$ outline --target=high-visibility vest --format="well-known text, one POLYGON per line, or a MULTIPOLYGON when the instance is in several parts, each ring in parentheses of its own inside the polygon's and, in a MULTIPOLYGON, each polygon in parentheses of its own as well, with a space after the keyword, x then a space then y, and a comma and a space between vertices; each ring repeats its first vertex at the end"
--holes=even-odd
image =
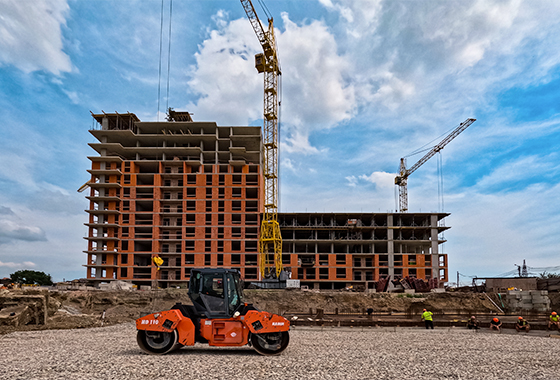
POLYGON ((551 315, 550 318, 550 320, 554 322, 558 322, 560 320, 560 316, 558 315, 551 315))
POLYGON ((422 314, 422 319, 426 321, 432 321, 432 319, 433 313, 429 311, 427 311, 422 314))

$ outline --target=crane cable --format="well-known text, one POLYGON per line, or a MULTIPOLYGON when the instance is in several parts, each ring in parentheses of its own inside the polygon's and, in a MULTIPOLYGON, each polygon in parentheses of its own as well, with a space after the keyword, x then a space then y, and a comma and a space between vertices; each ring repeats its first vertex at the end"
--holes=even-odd
POLYGON ((166 110, 169 110, 169 102, 170 80, 170 66, 171 44, 171 40, 172 22, 173 0, 170 0, 170 8, 169 13, 170 11, 169 22, 169 26, 168 47, 168 62, 167 83, 166 104, 166 110))
POLYGON ((161 13, 160 28, 160 33, 159 54, 159 60, 158 79, 157 112, 157 121, 159 122, 160 104, 160 100, 161 78, 162 49, 163 27, 163 16, 164 4, 164 0, 162 0, 161 3, 161 10, 160 15, 161 13))
POLYGON ((263 11, 269 20, 272 18, 270 13, 266 5, 263 0, 257 0, 263 11))
POLYGON ((438 185, 438 212, 444 212, 444 194, 443 169, 442 154, 440 150, 438 153, 437 165, 438 185))
MULTIPOLYGON (((281 106, 282 102, 282 76, 278 75, 278 109, 277 132, 277 136, 278 148, 281 142, 281 120, 282 108, 281 106)), ((282 177, 280 173, 281 167, 281 159, 280 155, 282 150, 277 148, 277 162, 278 160, 277 168, 278 194, 277 205, 277 209, 279 213, 280 209, 281 202, 280 195, 282 192, 280 191, 281 181, 282 177)))
POLYGON ((402 158, 407 158, 430 150, 434 148, 437 144, 433 145, 430 144, 432 144, 436 141, 438 141, 442 139, 442 137, 448 135, 452 130, 456 129, 459 125, 456 125, 443 133, 429 142, 425 144, 421 147, 405 156, 402 158))
MULTIPOLYGON (((157 121, 159 121, 160 110, 161 90, 162 59, 163 53, 163 35, 164 13, 164 0, 162 0, 161 5, 160 30, 159 58, 158 78, 157 113, 157 121)), ((169 107, 169 99, 170 77, 170 65, 171 43, 172 19, 173 0, 170 0, 169 19, 168 51, 167 74, 167 82, 166 105, 166 111, 169 107)))

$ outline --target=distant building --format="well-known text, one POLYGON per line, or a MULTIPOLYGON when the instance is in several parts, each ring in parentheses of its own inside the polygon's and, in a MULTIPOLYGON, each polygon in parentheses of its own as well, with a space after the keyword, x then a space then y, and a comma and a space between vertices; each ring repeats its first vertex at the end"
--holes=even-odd
MULTIPOLYGON (((247 281, 258 280, 258 238, 263 208, 262 147, 261 127, 234 126, 223 127, 211 122, 193 122, 188 113, 173 112, 167 122, 142 122, 133 114, 94 114, 95 126, 90 132, 99 142, 89 144, 99 155, 90 157, 89 208, 87 260, 87 278, 97 283, 119 280, 131 281, 134 285, 153 285, 155 280, 163 287, 185 285, 192 267, 224 267, 238 269, 247 281), (157 270, 151 259, 157 254, 164 260, 161 269, 157 270)), ((375 281, 389 276, 393 278, 406 276, 447 281, 447 255, 439 253, 439 245, 444 242, 441 233, 448 228, 441 225, 446 213, 280 213, 279 218, 283 239, 283 263, 293 279, 314 288, 335 289, 358 283, 372 289, 375 281)))

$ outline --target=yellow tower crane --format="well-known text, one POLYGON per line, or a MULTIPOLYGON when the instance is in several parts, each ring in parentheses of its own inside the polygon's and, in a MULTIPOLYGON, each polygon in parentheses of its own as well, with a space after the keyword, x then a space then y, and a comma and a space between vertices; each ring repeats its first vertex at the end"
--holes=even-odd
POLYGON ((277 52, 272 18, 268 18, 268 30, 265 31, 250 0, 240 0, 249 20, 262 47, 263 51, 255 56, 255 65, 258 72, 264 74, 264 114, 263 139, 264 163, 263 167, 264 185, 264 213, 261 225, 259 241, 259 270, 261 278, 272 277, 279 279, 282 268, 282 241, 278 217, 278 117, 279 103, 278 99, 279 79, 281 72, 277 52), (274 253, 274 272, 269 261, 269 253, 274 253))
POLYGON ((408 211, 408 204, 407 181, 408 177, 422 165, 437 153, 441 151, 447 144, 462 132, 469 126, 476 121, 476 119, 470 118, 460 124, 439 143, 435 146, 410 168, 406 169, 406 158, 400 158, 400 165, 399 174, 395 179, 395 183, 399 188, 399 211, 404 212, 408 211))

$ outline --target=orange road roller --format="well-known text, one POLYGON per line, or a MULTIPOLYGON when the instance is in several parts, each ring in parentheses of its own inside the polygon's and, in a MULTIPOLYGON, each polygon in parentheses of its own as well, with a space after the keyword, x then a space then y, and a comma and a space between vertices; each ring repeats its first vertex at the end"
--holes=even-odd
POLYGON ((136 320, 137 334, 137 341, 141 349, 149 354, 163 355, 185 346, 193 346, 196 342, 214 346, 239 346, 250 345, 261 355, 276 355, 285 350, 289 342, 290 322, 282 316, 262 311, 250 304, 245 303, 243 299, 243 285, 238 271, 227 269, 191 269, 188 294, 193 305, 186 305, 178 303, 168 310, 150 314, 136 320))

